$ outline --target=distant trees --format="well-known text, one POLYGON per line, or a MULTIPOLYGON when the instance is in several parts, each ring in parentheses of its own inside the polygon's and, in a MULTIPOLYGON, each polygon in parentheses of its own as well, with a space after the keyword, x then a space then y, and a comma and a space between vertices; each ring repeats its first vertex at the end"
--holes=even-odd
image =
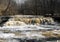
MULTIPOLYGON (((54 15, 56 13, 60 13, 60 2, 59 4, 58 0, 28 0, 26 1, 22 4, 18 4, 12 0, 6 0, 6 5, 7 3, 6 7, 2 12, 3 15, 10 15, 21 14, 25 15, 23 14, 30 15, 44 15, 49 14, 54 15)), ((1 2, 3 0, 0 1, 1 2)), ((19 0, 17 0, 17 1, 18 1, 19 0)), ((3 3, 2 2, 2 4, 3 4, 3 3)))
POLYGON ((27 14, 38 15, 42 15, 49 14, 53 15, 55 13, 57 9, 56 10, 57 4, 57 0, 28 0, 28 1, 21 5, 21 9, 19 10, 22 10, 23 14, 27 14))

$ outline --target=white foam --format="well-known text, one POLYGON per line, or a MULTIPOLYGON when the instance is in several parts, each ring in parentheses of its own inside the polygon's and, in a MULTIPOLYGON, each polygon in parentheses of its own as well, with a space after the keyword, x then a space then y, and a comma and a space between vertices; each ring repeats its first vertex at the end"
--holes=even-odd
POLYGON ((0 38, 5 38, 5 39, 14 37, 16 35, 12 33, 1 33, 0 36, 0 38))

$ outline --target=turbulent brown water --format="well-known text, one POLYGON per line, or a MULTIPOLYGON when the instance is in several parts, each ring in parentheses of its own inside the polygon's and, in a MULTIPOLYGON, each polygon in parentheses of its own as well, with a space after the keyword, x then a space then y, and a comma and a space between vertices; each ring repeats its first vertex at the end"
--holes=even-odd
MULTIPOLYGON (((57 22, 54 23, 54 25, 41 25, 42 27, 45 27, 45 28, 52 28, 55 27, 55 28, 58 27, 59 28, 58 26, 60 26, 60 24, 57 22)), ((16 40, 16 39, 9 39, 9 40, 7 38, 8 42, 23 42, 23 41, 21 41, 19 39, 16 40)), ((3 25, 3 23, 7 22, 8 21, 9 17, 8 18, 6 17, 6 18, 3 18, 3 20, 1 21, 3 25), (5 19, 7 19, 5 20, 5 19)), ((56 41, 47 41, 47 42, 56 42, 56 41)), ((34 41, 34 42, 38 42, 38 41, 34 41)), ((24 42, 27 42, 27 41, 24 41, 24 42)), ((37 27, 37 28, 39 28, 37 27)), ((32 26, 33 26, 33 25, 32 26)), ((33 41, 32 41, 33 42, 33 41)), ((40 42, 40 41, 39 41, 40 42)))

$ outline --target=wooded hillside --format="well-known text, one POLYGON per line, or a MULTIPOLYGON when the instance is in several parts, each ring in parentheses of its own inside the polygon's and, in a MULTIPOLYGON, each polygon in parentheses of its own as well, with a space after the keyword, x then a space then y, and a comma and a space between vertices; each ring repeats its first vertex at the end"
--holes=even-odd
MULTIPOLYGON (((13 15, 17 14, 30 15, 44 15, 49 14, 54 15, 58 14, 59 16, 60 12, 60 1, 58 0, 28 0, 23 2, 25 3, 17 4, 15 1, 11 0, 0 0, 0 15, 13 15)), ((19 0, 17 0, 17 1, 18 1, 19 0)))

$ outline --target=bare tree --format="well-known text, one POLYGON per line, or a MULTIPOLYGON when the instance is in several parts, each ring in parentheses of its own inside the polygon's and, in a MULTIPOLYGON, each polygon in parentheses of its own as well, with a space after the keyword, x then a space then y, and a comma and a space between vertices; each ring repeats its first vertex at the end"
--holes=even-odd
POLYGON ((11 0, 7 0, 8 4, 5 10, 3 11, 2 12, 3 15, 6 15, 6 13, 10 5, 11 0))

